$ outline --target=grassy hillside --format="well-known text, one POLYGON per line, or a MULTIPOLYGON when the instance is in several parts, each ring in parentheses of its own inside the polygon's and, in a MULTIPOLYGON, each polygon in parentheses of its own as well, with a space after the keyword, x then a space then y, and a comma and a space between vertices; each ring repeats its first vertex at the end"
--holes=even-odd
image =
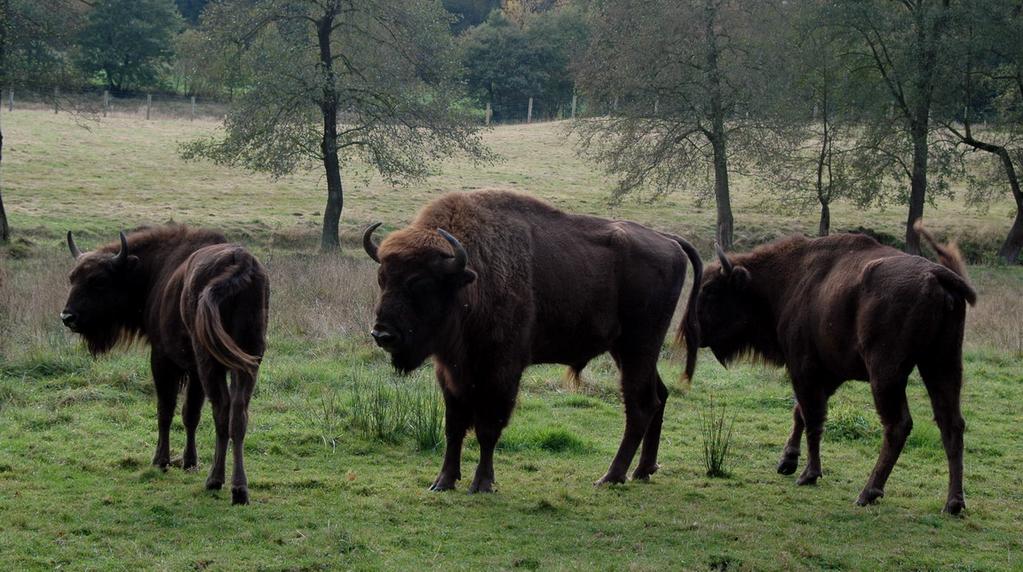
MULTIPOLYGON (((783 372, 748 364, 725 370, 704 352, 692 388, 679 384, 680 355, 667 345, 659 367, 671 387, 661 444, 661 471, 649 482, 595 489, 625 426, 613 365, 606 358, 589 365, 581 388, 568 385, 557 366, 528 369, 519 405, 495 458, 498 494, 468 496, 466 480, 453 494, 426 492, 441 463, 440 403, 429 364, 406 379, 394 375, 383 353, 366 340, 376 294, 374 266, 355 246, 359 227, 373 219, 398 228, 427 200, 447 190, 497 186, 531 191, 571 210, 631 218, 710 243, 714 209, 683 193, 656 203, 632 201, 608 210, 609 181, 575 156, 559 125, 501 127, 487 137, 505 161, 483 168, 454 162, 427 182, 395 190, 370 177, 349 176, 344 231, 349 248, 345 256, 314 255, 324 184, 315 170, 280 182, 202 163, 182 163, 174 152, 179 141, 211 132, 214 124, 113 118, 82 128, 65 115, 18 111, 5 115, 4 196, 20 241, 0 255, 0 569, 317 570, 351 569, 530 570, 816 570, 825 569, 1012 570, 1023 567, 1023 416, 1023 272, 1020 268, 970 267, 981 301, 968 317, 965 395, 967 515, 958 519, 940 515, 947 479, 945 459, 923 386, 915 375, 908 389, 915 428, 879 505, 859 509, 852 504, 875 462, 882 434, 866 384, 850 382, 834 397, 822 448, 825 476, 816 487, 799 487, 773 470, 791 422, 791 392, 783 372), (252 407, 246 459, 253 504, 232 508, 229 494, 202 490, 214 443, 210 413, 205 411, 199 434, 200 474, 149 467, 156 440, 155 401, 145 348, 135 347, 93 361, 58 322, 71 261, 61 239, 66 228, 82 229, 82 247, 113 239, 118 228, 169 220, 217 226, 256 248, 272 275, 270 346, 252 407), (734 429, 727 479, 705 477, 701 422, 721 409, 734 429)), ((746 244, 781 234, 815 230, 815 215, 781 216, 740 185, 735 198, 739 235, 746 244)), ((949 201, 927 210, 931 226, 950 236, 999 238, 1008 223, 1008 203, 979 213, 949 201)), ((866 226, 899 236, 903 210, 862 211, 843 205, 833 212, 836 228, 866 226)), ((462 472, 470 476, 479 451, 470 437, 462 472)), ((176 419, 171 437, 175 453, 184 445, 183 427, 176 419)))

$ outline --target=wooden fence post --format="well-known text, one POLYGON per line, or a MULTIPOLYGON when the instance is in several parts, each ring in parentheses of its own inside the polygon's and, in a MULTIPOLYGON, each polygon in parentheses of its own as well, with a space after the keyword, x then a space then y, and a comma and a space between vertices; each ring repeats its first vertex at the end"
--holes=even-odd
POLYGON ((196 108, 196 100, 195 95, 191 96, 191 120, 195 120, 196 108))
POLYGON ((572 100, 571 111, 571 118, 574 119, 576 115, 577 101, 577 95, 573 94, 572 100))
POLYGON ((530 97, 528 101, 527 116, 527 124, 531 122, 532 118, 533 104, 533 97, 530 97))
POLYGON ((109 90, 104 90, 103 97, 103 117, 106 117, 109 110, 110 105, 109 100, 109 90))
POLYGON ((146 119, 146 120, 150 120, 151 112, 152 95, 147 93, 146 119))
POLYGON ((57 114, 59 109, 58 99, 59 97, 59 87, 54 86, 54 96, 53 94, 54 101, 54 113, 57 114))
POLYGON ((14 94, 13 89, 10 89, 8 95, 8 111, 11 112, 13 111, 14 103, 14 94))
POLYGON ((488 127, 490 125, 492 117, 492 107, 490 102, 488 101, 486 105, 485 116, 485 123, 488 127))
POLYGON ((659 97, 655 97, 654 108, 654 112, 653 110, 655 117, 658 113, 659 107, 659 97))

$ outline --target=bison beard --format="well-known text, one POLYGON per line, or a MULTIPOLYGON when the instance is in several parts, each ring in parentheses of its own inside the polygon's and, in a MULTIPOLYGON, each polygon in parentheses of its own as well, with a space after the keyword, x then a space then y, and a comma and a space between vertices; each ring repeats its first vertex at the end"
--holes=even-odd
POLYGON ((709 265, 700 290, 698 310, 701 338, 688 337, 687 345, 709 346, 722 364, 745 355, 787 367, 797 402, 793 411, 793 427, 778 466, 778 473, 791 474, 796 470, 804 429, 809 452, 808 463, 796 483, 813 485, 822 474, 819 450, 829 398, 846 379, 868 380, 885 432, 878 462, 858 499, 859 506, 871 503, 884 495, 884 487, 912 428, 905 390, 909 374, 916 366, 928 391, 945 448, 950 475, 945 511, 957 515, 965 506, 962 484, 964 423, 960 409, 962 378, 962 346, 966 304, 974 304, 977 296, 967 280, 961 256, 955 248, 939 246, 918 224, 917 229, 938 253, 941 265, 882 245, 865 235, 836 235, 810 240, 800 237, 784 239, 745 254, 727 256, 719 249, 719 263, 709 265))
MULTIPOLYGON (((699 283, 702 265, 693 247, 683 239, 654 231, 637 224, 568 214, 530 197, 510 192, 484 191, 444 195, 424 208, 409 227, 389 235, 378 247, 371 239, 375 224, 364 233, 364 250, 381 265, 378 273, 381 295, 372 336, 389 353, 396 368, 407 373, 432 355, 446 407, 446 450, 443 464, 432 490, 451 490, 461 477, 460 458, 466 431, 473 426, 482 451, 470 492, 491 492, 494 482, 493 455, 496 444, 513 411, 522 372, 532 363, 561 363, 578 372, 595 356, 610 351, 620 371, 627 422, 621 445, 601 483, 622 483, 640 443, 643 447, 633 478, 646 479, 657 470, 657 454, 663 413, 668 392, 655 366, 684 282, 688 255, 699 283)), ((696 332, 695 314, 687 329, 696 332)))
POLYGON ((248 407, 264 348, 269 294, 267 274, 260 263, 240 246, 228 244, 220 233, 175 225, 137 230, 129 235, 121 233, 120 242, 83 254, 68 232, 68 245, 77 262, 70 276, 71 291, 61 319, 73 331, 81 335, 94 355, 141 338, 150 341, 152 372, 158 400, 158 439, 153 464, 165 469, 170 463, 169 431, 180 387, 187 387, 182 415, 187 437, 181 465, 187 469, 198 468, 195 435, 205 397, 210 397, 217 435, 213 464, 205 487, 219 490, 224 482, 228 440, 233 441, 234 457, 232 499, 235 504, 248 503, 247 481, 243 461, 243 444, 247 427, 248 407), (229 371, 232 379, 229 390, 225 377, 229 371))

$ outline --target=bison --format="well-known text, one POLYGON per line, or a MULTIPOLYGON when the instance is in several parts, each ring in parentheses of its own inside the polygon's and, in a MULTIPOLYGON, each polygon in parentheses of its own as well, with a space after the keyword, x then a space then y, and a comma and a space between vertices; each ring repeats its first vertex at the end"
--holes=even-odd
POLYGON ((964 421, 959 407, 962 382, 962 347, 966 304, 974 305, 977 297, 967 278, 963 261, 955 245, 939 246, 919 224, 916 229, 934 247, 941 264, 885 246, 862 234, 843 234, 813 239, 790 237, 758 248, 749 253, 728 256, 718 247, 718 262, 709 264, 697 298, 698 333, 680 332, 690 346, 708 347, 723 365, 745 355, 787 367, 795 394, 792 429, 777 469, 782 475, 796 472, 802 435, 805 428, 809 460, 796 484, 814 484, 822 474, 819 450, 829 398, 846 379, 868 381, 885 431, 881 451, 874 469, 856 503, 862 506, 878 500, 912 428, 905 390, 910 372, 917 367, 928 392, 948 460, 949 484, 945 511, 957 515, 965 506, 962 484, 964 421))
POLYGON ((432 355, 445 404, 446 448, 442 469, 430 488, 436 491, 452 489, 461 477, 460 458, 466 430, 474 426, 481 456, 469 492, 491 492, 494 485, 493 455, 496 444, 513 411, 522 373, 529 364, 564 363, 577 372, 596 356, 610 351, 620 371, 627 425, 617 453, 600 483, 622 483, 640 443, 643 448, 632 478, 645 480, 658 469, 657 456, 664 406, 669 394, 655 366, 685 279, 687 256, 693 263, 697 284, 703 268, 696 250, 685 240, 634 223, 566 213, 527 195, 502 191, 445 194, 423 208, 409 227, 389 234, 378 247, 371 237, 379 222, 364 232, 364 249, 379 265, 378 278, 381 294, 371 335, 401 373, 414 370, 432 355))
POLYGON ((221 233, 176 225, 139 229, 126 236, 122 231, 119 241, 83 254, 68 231, 67 244, 75 259, 68 302, 59 317, 68 328, 83 337, 92 355, 103 354, 119 344, 145 338, 151 345, 151 366, 158 402, 158 438, 153 464, 165 469, 170 463, 169 431, 180 388, 187 388, 182 414, 187 437, 181 465, 188 470, 197 468, 195 434, 205 396, 210 399, 216 428, 216 450, 206 489, 220 489, 224 482, 228 438, 233 441, 232 503, 248 504, 247 480, 243 464, 243 445, 248 419, 248 407, 265 347, 269 292, 267 271, 244 247, 228 243, 221 233), (231 378, 230 389, 224 377, 229 371, 231 378))

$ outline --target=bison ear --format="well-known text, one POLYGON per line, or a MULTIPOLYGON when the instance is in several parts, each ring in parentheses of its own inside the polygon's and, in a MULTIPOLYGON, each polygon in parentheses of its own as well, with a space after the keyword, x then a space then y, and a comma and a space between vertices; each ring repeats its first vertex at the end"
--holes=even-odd
POLYGON ((733 270, 728 274, 728 278, 732 286, 738 289, 744 289, 751 281, 751 274, 744 266, 733 266, 733 270))
POLYGON ((131 271, 137 266, 139 262, 139 258, 134 255, 129 255, 125 260, 122 267, 125 272, 131 271))
POLYGON ((459 283, 459 287, 462 287, 472 283, 476 280, 478 276, 476 272, 470 269, 464 269, 458 276, 459 283))

